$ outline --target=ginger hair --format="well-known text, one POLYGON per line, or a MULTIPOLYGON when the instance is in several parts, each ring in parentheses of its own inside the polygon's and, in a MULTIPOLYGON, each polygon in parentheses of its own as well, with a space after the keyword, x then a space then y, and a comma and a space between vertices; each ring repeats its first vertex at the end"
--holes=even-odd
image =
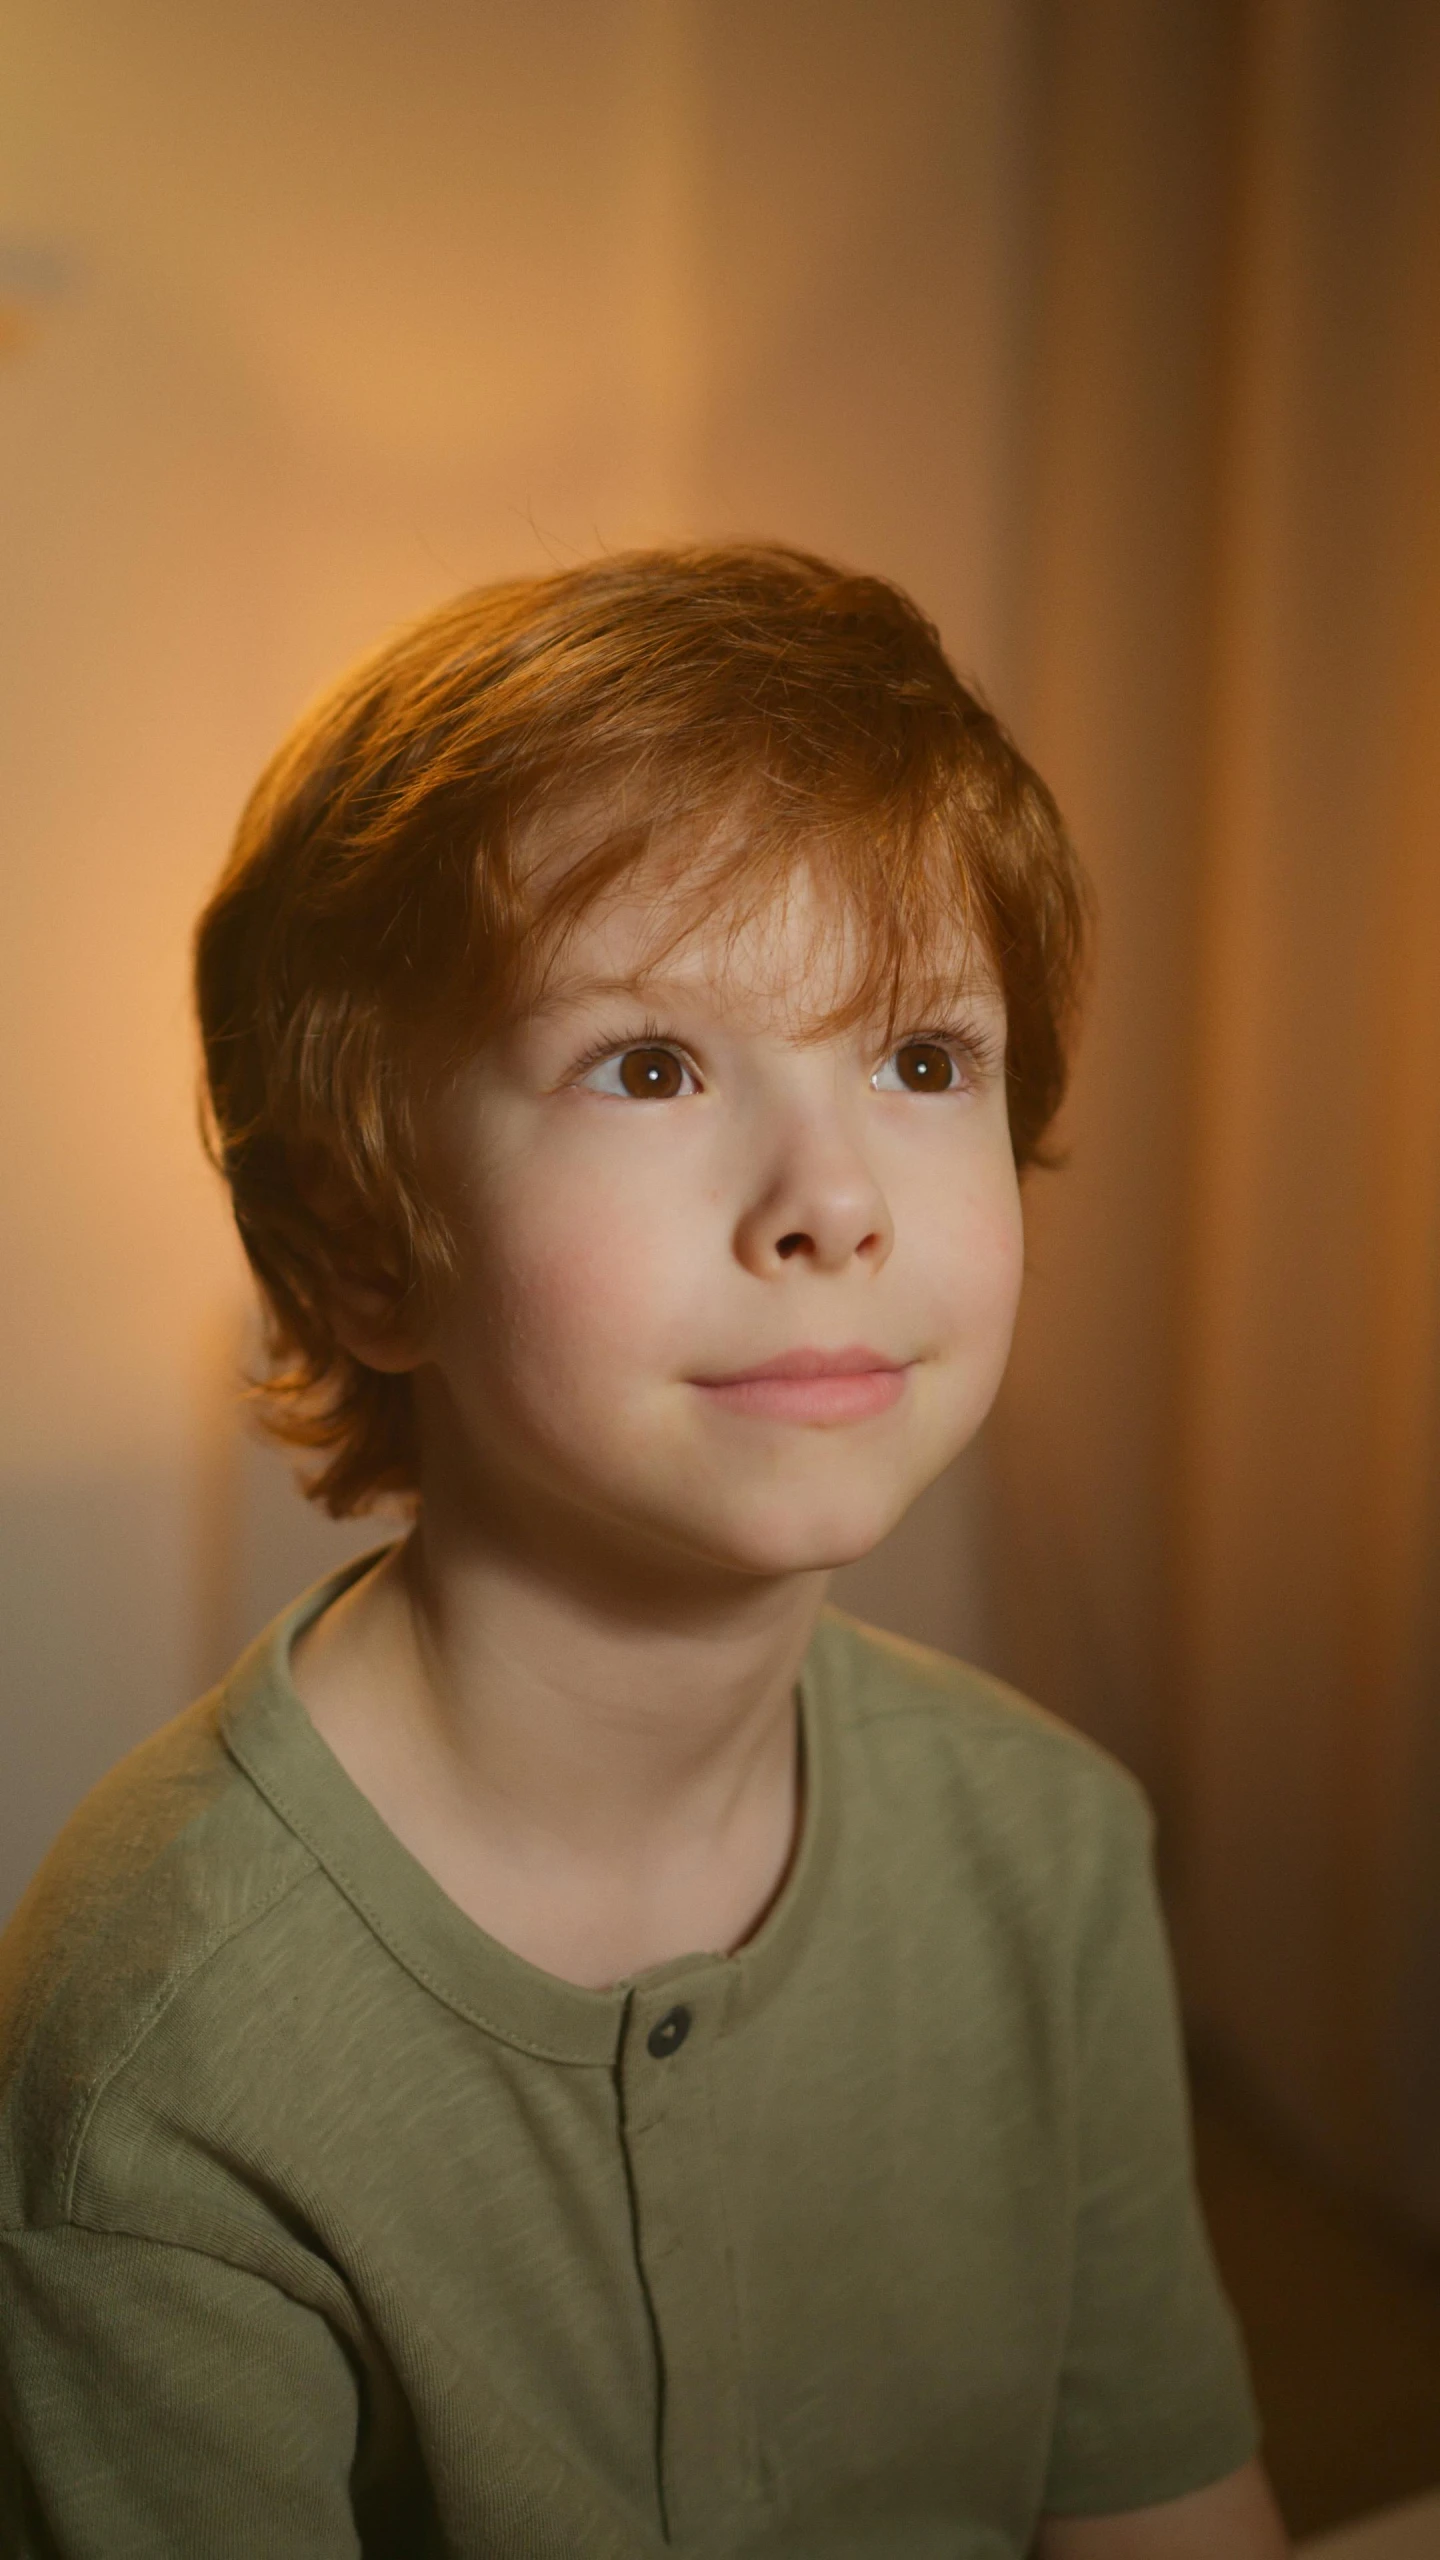
POLYGON ((631 551, 559 573, 472 589, 403 630, 351 670, 298 724, 258 781, 196 935, 196 989, 204 1058, 203 1123, 264 1302, 270 1367, 255 1396, 272 1434, 321 1458, 305 1489, 337 1517, 418 1490, 411 1380, 369 1368, 342 1345, 331 1314, 343 1275, 362 1270, 406 1306, 434 1302, 454 1264, 448 1221, 424 1170, 426 1100, 500 1022, 532 1001, 577 917, 647 864, 660 869, 676 934, 707 915, 751 913, 803 865, 853 931, 860 964, 845 1000, 846 1017, 897 1011, 959 931, 996 971, 1007 1007, 1007 1105, 1017 1164, 1035 1164, 1063 1095, 1087 942, 1088 896, 1053 799, 984 702, 953 673, 934 628, 895 586, 778 545, 631 551))

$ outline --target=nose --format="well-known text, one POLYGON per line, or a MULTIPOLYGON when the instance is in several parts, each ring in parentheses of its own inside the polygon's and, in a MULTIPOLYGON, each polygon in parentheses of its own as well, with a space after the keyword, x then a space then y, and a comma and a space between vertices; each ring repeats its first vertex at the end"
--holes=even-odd
POLYGON ((889 1257, 895 1235, 886 1197, 859 1148, 840 1125, 820 1126, 806 1120, 792 1126, 736 1227, 735 1250, 743 1266, 758 1277, 771 1277, 792 1264, 805 1264, 818 1271, 841 1272, 856 1263, 878 1270, 889 1257))

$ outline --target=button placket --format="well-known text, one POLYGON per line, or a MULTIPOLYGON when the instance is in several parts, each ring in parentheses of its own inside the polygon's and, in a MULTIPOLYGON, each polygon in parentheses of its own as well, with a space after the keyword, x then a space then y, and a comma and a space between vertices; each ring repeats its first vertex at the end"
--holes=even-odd
POLYGON ((688 2541, 721 2513, 734 2512, 758 2486, 753 2420, 742 2362, 737 2304, 710 2080, 730 1982, 718 1961, 710 1980, 674 1984, 635 1996, 621 2059, 622 2108, 641 2276, 649 2303, 661 2370, 661 2502, 670 2538, 688 2541))

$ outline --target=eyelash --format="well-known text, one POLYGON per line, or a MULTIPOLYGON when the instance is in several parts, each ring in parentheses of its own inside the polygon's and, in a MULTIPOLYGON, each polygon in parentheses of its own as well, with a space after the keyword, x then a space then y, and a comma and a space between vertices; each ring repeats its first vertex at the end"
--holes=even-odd
POLYGON ((637 1048, 662 1048, 674 1052, 698 1078, 698 1071, 684 1043, 653 1021, 648 1021, 643 1027, 617 1039, 611 1036, 602 1037, 576 1061, 571 1071, 571 1081, 579 1082, 597 1066, 637 1048))
POLYGON ((902 1048, 919 1045, 932 1045, 943 1049, 955 1059, 965 1089, 988 1078, 996 1072, 1001 1062, 1002 1046, 993 1036, 971 1025, 940 1024, 910 1029, 886 1053, 882 1066, 902 1048))
MULTIPOLYGON (((940 1024, 910 1030, 891 1047, 877 1064, 876 1073, 903 1046, 936 1045, 954 1056, 965 1087, 988 1078, 999 1068, 1001 1046, 989 1035, 970 1026, 940 1024)), ((578 1084, 598 1066, 635 1048, 663 1048, 676 1054, 699 1082, 699 1072, 684 1043, 652 1020, 623 1037, 603 1036, 574 1063, 569 1080, 578 1084)))

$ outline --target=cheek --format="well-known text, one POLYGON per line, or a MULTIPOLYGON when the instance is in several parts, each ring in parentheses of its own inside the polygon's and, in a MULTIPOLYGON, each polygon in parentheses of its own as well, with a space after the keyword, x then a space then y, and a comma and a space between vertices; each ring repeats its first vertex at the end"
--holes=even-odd
POLYGON ((622 1208, 617 1186, 586 1168, 567 1165, 548 1178, 537 1164, 523 1180, 497 1187, 476 1222, 485 1239, 466 1260, 465 1293, 472 1307, 484 1303, 492 1312, 487 1363, 531 1409, 593 1400, 598 1387, 610 1401, 627 1373, 663 1345, 693 1292, 693 1261, 685 1252, 672 1191, 661 1186, 627 1185, 622 1208))
POLYGON ((1025 1250, 1023 1214, 1018 1187, 1012 1176, 1002 1197, 994 1201, 982 1223, 977 1258, 980 1268, 980 1281, 992 1306, 1008 1330, 1013 1326, 1023 1283, 1025 1250))
POLYGON ((937 1320, 959 1336, 984 1334, 1008 1341, 1019 1299, 1024 1263, 1024 1232, 1017 1180, 1007 1157, 966 1166, 957 1179, 935 1185, 915 1204, 917 1215, 908 1258, 937 1320))

